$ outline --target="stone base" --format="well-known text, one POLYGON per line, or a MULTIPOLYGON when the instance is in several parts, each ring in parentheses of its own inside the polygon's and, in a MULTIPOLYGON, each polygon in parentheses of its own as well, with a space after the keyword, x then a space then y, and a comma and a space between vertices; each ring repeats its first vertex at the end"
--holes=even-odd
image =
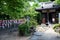
POLYGON ((56 36, 58 37, 56 38, 60 38, 60 34, 56 36))

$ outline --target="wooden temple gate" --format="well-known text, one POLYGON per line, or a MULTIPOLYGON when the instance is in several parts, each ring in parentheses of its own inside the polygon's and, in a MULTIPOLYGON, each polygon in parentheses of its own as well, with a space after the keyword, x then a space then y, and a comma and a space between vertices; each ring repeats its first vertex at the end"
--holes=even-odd
POLYGON ((42 21, 41 19, 42 23, 58 23, 59 21, 59 15, 60 9, 60 5, 54 5, 53 2, 46 2, 48 3, 43 3, 42 5, 43 5, 42 7, 38 8, 36 8, 36 11, 40 12, 42 15, 42 21), (45 4, 44 6, 43 4, 45 4))

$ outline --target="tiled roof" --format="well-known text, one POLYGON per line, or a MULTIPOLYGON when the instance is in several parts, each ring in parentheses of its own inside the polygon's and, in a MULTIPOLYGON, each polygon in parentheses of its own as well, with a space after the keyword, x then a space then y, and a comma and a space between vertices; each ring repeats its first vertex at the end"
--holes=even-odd
POLYGON ((60 7, 60 5, 55 5, 54 2, 43 2, 42 4, 41 2, 41 7, 36 8, 36 11, 46 10, 53 9, 59 9, 60 7))

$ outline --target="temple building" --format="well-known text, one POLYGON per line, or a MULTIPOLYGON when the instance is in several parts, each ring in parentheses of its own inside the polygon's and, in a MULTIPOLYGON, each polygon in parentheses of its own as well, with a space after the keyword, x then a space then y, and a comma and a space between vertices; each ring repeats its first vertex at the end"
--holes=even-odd
POLYGON ((41 13, 42 17, 42 21, 41 19, 42 23, 60 23, 60 12, 59 14, 60 10, 60 5, 55 4, 52 0, 51 2, 43 2, 39 3, 40 5, 40 7, 38 7, 35 9, 36 11, 41 13))

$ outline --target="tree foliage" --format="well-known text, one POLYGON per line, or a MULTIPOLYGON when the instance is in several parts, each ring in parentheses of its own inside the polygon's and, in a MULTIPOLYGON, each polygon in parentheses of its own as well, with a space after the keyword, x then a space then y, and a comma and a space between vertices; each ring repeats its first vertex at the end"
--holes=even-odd
POLYGON ((7 17, 10 19, 18 19, 25 16, 25 15, 36 16, 36 13, 35 8, 36 8, 38 4, 35 3, 33 6, 30 6, 29 1, 34 1, 32 2, 41 1, 39 2, 45 1, 49 1, 47 0, 0 0, 0 18, 6 19, 4 18, 7 17))
POLYGON ((60 5, 60 0, 55 0, 55 3, 60 5))
POLYGON ((47 2, 51 0, 49 0, 37 0, 40 2, 47 2))
POLYGON ((26 17, 27 16, 31 16, 29 17, 34 18, 36 15, 37 17, 38 12, 35 11, 35 8, 39 6, 38 3, 34 3, 33 6, 29 6, 25 12, 26 17))
POLYGON ((21 12, 23 12, 23 9, 25 5, 24 6, 24 2, 28 1, 26 0, 0 0, 0 14, 4 15, 2 14, 9 15, 11 17, 9 18, 16 19, 14 18, 19 18, 21 16, 21 12))

